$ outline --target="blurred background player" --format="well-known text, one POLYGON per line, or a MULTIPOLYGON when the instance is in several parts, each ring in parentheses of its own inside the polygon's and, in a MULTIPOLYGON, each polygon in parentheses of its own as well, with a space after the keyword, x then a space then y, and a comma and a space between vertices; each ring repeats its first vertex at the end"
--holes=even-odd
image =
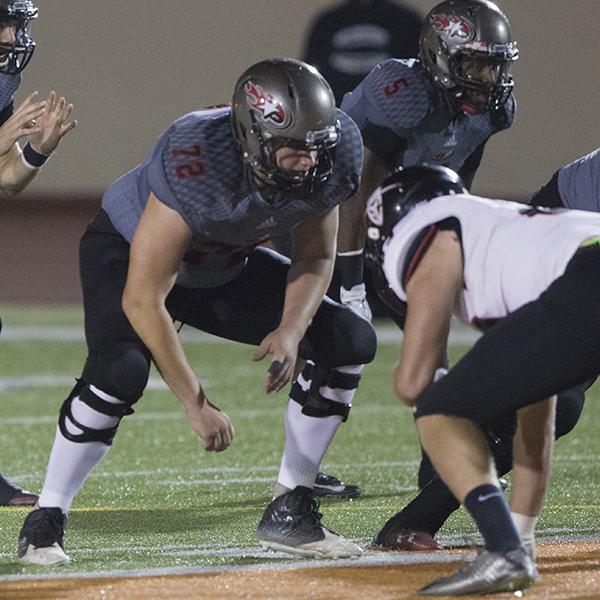
POLYGON ((432 8, 421 26, 418 58, 386 60, 373 69, 355 89, 344 97, 341 107, 359 125, 365 149, 361 186, 357 195, 341 206, 336 268, 341 278, 341 300, 370 317, 370 312, 366 299, 363 269, 363 249, 365 240, 364 211, 368 197, 387 175, 398 167, 427 163, 447 166, 458 172, 469 189, 483 155, 485 144, 492 135, 510 127, 514 119, 516 107, 513 95, 512 65, 518 57, 517 43, 513 41, 508 19, 495 4, 486 0, 447 0, 432 8))
MULTIPOLYGON (((50 93, 45 101, 37 101, 37 91, 31 94, 14 110, 14 95, 21 81, 21 73, 32 57, 36 45, 31 35, 31 22, 38 17, 38 8, 30 0, 0 0, 0 191, 11 195, 19 193, 32 181, 64 135, 75 126, 75 122, 68 120, 73 105, 67 105, 64 98, 57 99, 54 92, 50 93), (29 139, 22 151, 18 142, 24 138, 29 139)), ((13 506, 34 505, 37 500, 37 496, 16 486, 0 475, 0 506, 13 506)), ((0 331, 3 326, 0 319, 0 331)))
POLYGON ((348 308, 323 298, 333 272, 339 203, 357 191, 363 154, 360 134, 354 122, 336 108, 330 86, 313 67, 293 59, 273 59, 254 64, 235 84, 233 106, 195 111, 175 120, 157 140, 144 162, 113 183, 103 196, 102 209, 83 235, 80 247, 80 267, 84 301, 86 343, 89 353, 80 380, 63 404, 38 509, 28 514, 20 534, 18 555, 25 564, 54 564, 69 561, 62 545, 67 511, 88 475, 107 453, 123 416, 128 415, 146 387, 151 359, 186 411, 187 420, 209 451, 223 451, 232 443, 234 432, 229 417, 209 401, 183 350, 174 321, 226 338, 258 346, 253 359, 271 359, 263 386, 267 393, 281 390, 291 380, 298 353, 307 363, 293 385, 285 413, 286 442, 272 502, 267 506, 257 531, 261 546, 304 556, 349 557, 362 553, 360 547, 323 527, 312 489, 321 459, 340 424, 347 418, 364 363, 373 360, 376 338, 371 325, 348 308), (258 245, 272 237, 293 231, 296 250, 292 261, 258 245))
POLYGON ((303 60, 317 68, 332 87, 338 106, 346 92, 353 90, 374 66, 386 59, 394 57, 408 57, 417 55, 419 37, 422 21, 422 16, 401 3, 391 0, 345 0, 319 13, 312 22, 307 32, 303 60))
POLYGON ((369 254, 386 288, 389 307, 407 308, 401 356, 394 375, 395 392, 414 411, 420 440, 443 480, 473 517, 485 541, 486 550, 449 578, 439 579, 419 591, 426 595, 456 595, 510 591, 529 586, 538 576, 512 519, 502 493, 484 429, 501 416, 518 412, 514 444, 511 507, 516 513, 538 516, 548 484, 554 434, 554 395, 599 375, 600 349, 596 328, 600 326, 600 310, 596 302, 600 284, 600 215, 582 211, 556 211, 504 201, 486 199, 468 195, 459 177, 447 168, 409 167, 386 179, 369 200, 369 254), (484 333, 469 352, 441 378, 434 382, 434 375, 445 361, 451 314, 484 333))

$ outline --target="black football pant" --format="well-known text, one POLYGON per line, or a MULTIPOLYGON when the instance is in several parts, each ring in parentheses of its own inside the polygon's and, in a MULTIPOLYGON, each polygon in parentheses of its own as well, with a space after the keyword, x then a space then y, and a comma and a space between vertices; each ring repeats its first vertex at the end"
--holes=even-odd
MULTIPOLYGON (((80 245, 80 272, 84 298, 86 339, 88 347, 88 356, 81 380, 131 405, 140 397, 146 385, 151 357, 149 352, 130 324, 121 307, 129 262, 129 244, 115 229, 102 210, 85 232, 80 245)), ((232 282, 213 288, 188 288, 176 285, 167 297, 166 306, 174 320, 214 335, 244 343, 258 345, 267 334, 278 327, 282 314, 289 261, 272 251, 258 248, 250 255, 246 266, 232 282)), ((376 339, 372 326, 349 309, 326 299, 317 312, 300 347, 301 357, 309 358, 323 368, 363 364, 371 361, 375 355, 376 339)))
MULTIPOLYGON (((556 437, 565 436, 575 425, 583 409, 584 393, 600 370, 600 247, 592 246, 579 250, 570 262, 564 275, 555 281, 539 299, 524 306, 495 325, 481 338, 470 352, 441 380, 424 393, 425 400, 431 402, 430 392, 441 391, 439 396, 446 408, 441 412, 473 419, 484 428, 500 475, 507 473, 512 467, 512 437, 514 433, 516 409, 558 392, 556 423, 556 437), (465 402, 465 389, 471 392, 465 402), (462 408, 454 410, 459 401, 462 408)), ((435 533, 459 505, 445 485, 436 475, 429 460, 425 458, 419 472, 419 484, 422 489, 418 497, 385 524, 435 533)), ((432 414, 437 408, 427 407, 424 411, 419 399, 420 414, 432 414)))

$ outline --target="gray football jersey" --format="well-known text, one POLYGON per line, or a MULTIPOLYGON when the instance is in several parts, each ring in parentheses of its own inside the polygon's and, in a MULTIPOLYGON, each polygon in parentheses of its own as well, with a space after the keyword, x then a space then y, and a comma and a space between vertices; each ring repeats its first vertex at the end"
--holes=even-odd
POLYGON ((600 149, 597 149, 558 170, 558 188, 564 206, 568 208, 596 212, 600 212, 600 149))
MULTIPOLYGON (((0 113, 11 106, 14 100, 14 95, 21 81, 21 73, 12 75, 0 73, 0 113)), ((7 113, 3 115, 3 120, 0 125, 11 115, 7 113)))
POLYGON ((417 60, 388 59, 375 67, 353 91, 345 95, 341 107, 359 126, 367 147, 383 160, 390 169, 400 166, 411 166, 424 163, 444 165, 456 171, 460 169, 471 154, 493 134, 511 126, 513 122, 516 106, 512 95, 502 109, 475 115, 458 114, 441 91, 432 85, 425 71, 417 60))
POLYGON ((112 184, 104 194, 102 206, 117 229, 130 243, 151 191, 163 203, 178 212, 193 232, 193 239, 179 275, 178 283, 192 287, 208 287, 223 284, 237 275, 243 267, 247 254, 258 244, 274 237, 289 233, 297 224, 309 217, 326 212, 356 193, 359 185, 362 162, 362 143, 359 129, 348 116, 338 109, 341 132, 340 141, 334 152, 334 167, 329 179, 309 193, 301 190, 278 191, 268 198, 261 194, 248 167, 243 162, 231 125, 231 109, 227 107, 195 111, 178 119, 158 138, 146 160, 112 184))

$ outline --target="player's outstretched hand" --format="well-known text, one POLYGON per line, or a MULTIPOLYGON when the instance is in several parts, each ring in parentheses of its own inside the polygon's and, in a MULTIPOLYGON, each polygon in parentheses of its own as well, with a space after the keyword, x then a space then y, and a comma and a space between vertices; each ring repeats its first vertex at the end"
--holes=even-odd
POLYGON ((35 91, 26 98, 0 128, 0 156, 6 154, 14 145, 17 141, 26 136, 31 136, 37 134, 41 131, 41 127, 38 121, 45 111, 45 101, 36 101, 39 92, 35 91))
POLYGON ((209 402, 205 396, 203 402, 186 407, 187 420, 192 428, 203 441, 203 446, 206 451, 212 451, 219 452, 228 448, 231 444, 235 434, 233 426, 229 417, 217 407, 209 402))
POLYGON ((262 360, 265 356, 270 355, 272 360, 264 380, 263 388, 268 393, 280 390, 291 381, 297 356, 299 340, 295 334, 281 327, 270 333, 264 338, 251 359, 258 361, 262 360))
POLYGON ((31 135, 29 140, 33 149, 41 154, 48 155, 54 151, 63 137, 77 125, 76 120, 69 120, 73 108, 73 104, 67 104, 64 97, 57 98, 56 91, 50 91, 45 102, 45 109, 39 118, 35 119, 38 126, 38 130, 35 134, 31 135))

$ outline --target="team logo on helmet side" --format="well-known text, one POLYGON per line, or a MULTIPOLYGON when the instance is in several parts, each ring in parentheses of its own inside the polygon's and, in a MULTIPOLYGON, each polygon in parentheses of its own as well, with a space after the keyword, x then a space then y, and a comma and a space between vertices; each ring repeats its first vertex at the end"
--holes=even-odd
POLYGON ((383 226, 383 211, 382 190, 378 187, 368 200, 366 208, 366 214, 370 222, 378 227, 383 226))
POLYGON ((433 29, 439 35, 441 39, 449 45, 463 44, 472 41, 476 35, 476 30, 474 25, 466 19, 457 15, 448 15, 440 13, 430 15, 430 21, 433 29))
POLYGON ((265 92, 261 86, 248 81, 244 86, 248 106, 252 109, 254 113, 260 120, 264 121, 277 128, 284 129, 288 127, 292 121, 292 116, 278 100, 269 92, 265 92))

